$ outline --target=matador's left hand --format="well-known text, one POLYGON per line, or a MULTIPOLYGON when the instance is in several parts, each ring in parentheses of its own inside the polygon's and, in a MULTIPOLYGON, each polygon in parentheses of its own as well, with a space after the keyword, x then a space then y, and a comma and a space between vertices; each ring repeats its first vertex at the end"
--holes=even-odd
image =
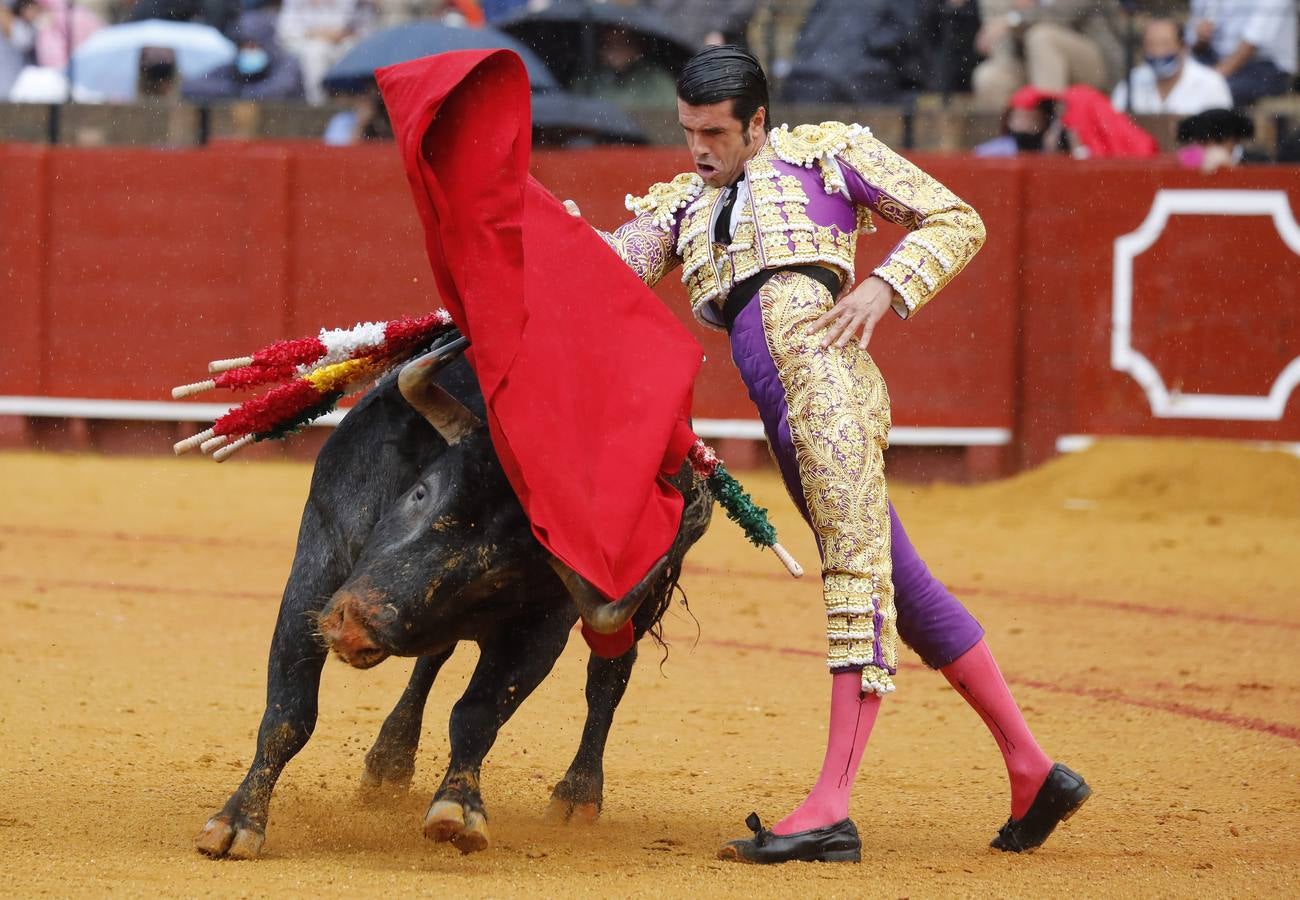
POLYGON ((891 307, 894 295, 894 289, 881 278, 873 275, 862 282, 842 298, 827 312, 809 326, 809 333, 827 329, 821 345, 825 348, 833 345, 843 347, 862 329, 858 343, 859 349, 866 349, 875 327, 891 307))

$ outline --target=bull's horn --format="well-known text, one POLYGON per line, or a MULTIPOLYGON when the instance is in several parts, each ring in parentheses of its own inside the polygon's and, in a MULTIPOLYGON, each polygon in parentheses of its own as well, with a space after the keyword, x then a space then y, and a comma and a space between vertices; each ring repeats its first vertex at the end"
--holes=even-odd
POLYGON ((565 586, 586 625, 596 632, 602 634, 616 633, 637 611, 649 594, 653 585, 666 569, 668 560, 665 555, 652 567, 649 572, 626 596, 615 602, 609 602, 590 582, 559 559, 551 557, 550 564, 565 586))
POLYGON ((398 388, 404 399, 432 425, 449 445, 457 444, 466 434, 482 425, 476 416, 434 382, 434 378, 439 370, 457 356, 470 342, 463 336, 406 364, 398 376, 398 388))

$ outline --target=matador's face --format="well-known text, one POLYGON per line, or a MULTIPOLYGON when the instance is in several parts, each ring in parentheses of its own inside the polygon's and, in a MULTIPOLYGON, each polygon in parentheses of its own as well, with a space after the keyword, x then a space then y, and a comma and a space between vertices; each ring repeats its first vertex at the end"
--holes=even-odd
POLYGON ((732 184, 740 177, 744 164, 760 150, 766 139, 766 108, 760 107, 748 123, 742 123, 733 113, 734 99, 706 105, 691 105, 679 98, 677 102, 680 123, 697 172, 710 187, 722 187, 732 184))

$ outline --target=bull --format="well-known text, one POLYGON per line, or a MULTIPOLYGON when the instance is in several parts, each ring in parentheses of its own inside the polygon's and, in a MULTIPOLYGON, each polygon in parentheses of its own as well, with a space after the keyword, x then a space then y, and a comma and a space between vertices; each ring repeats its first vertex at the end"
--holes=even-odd
MULTIPOLYGON (((631 620, 637 640, 658 623, 672 598, 685 552, 707 529, 713 501, 685 464, 671 481, 686 499, 681 525, 669 552, 624 599, 607 604, 592 585, 545 550, 536 540, 483 427, 484 402, 472 370, 459 354, 463 338, 391 372, 347 415, 318 455, 302 517, 293 564, 282 598, 269 653, 266 707, 259 727, 255 755, 244 780, 196 836, 196 849, 212 857, 256 858, 263 848, 272 791, 285 765, 307 744, 316 723, 320 673, 330 651, 355 668, 371 668, 390 656, 418 657, 409 682, 365 758, 360 791, 373 796, 410 787, 424 704, 439 671, 461 640, 477 642, 481 655, 468 685, 449 717, 449 766, 422 822, 425 836, 467 852, 485 849, 491 841, 480 786, 480 769, 502 726, 554 667, 579 616, 597 632, 612 633, 631 620)), ((585 724, 573 762, 552 790, 547 816, 557 820, 598 815, 603 797, 603 755, 614 714, 627 686, 637 654, 636 646, 615 660, 592 655, 587 667, 585 724)))

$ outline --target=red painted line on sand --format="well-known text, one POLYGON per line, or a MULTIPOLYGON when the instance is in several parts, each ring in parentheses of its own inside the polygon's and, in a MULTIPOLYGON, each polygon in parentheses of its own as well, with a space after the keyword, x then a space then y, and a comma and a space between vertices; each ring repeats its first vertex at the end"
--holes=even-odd
MULTIPOLYGON (((1059 694, 1159 711, 1191 719, 1224 725, 1236 729, 1271 735, 1300 743, 1300 726, 1266 720, 1195 706, 1174 701, 1132 696, 1113 689, 1072 686, 1038 680, 1007 676, 1008 683, 1059 694)), ((705 640, 700 643, 726 648, 824 659, 824 652, 800 648, 752 643, 730 640, 705 640)), ((927 667, 916 663, 900 660, 900 668, 907 670, 921 670, 927 667)))
MULTIPOLYGON (((1075 595, 1050 595, 987 587, 949 585, 949 590, 958 595, 984 596, 1041 605, 1060 606, 1067 605, 1154 616, 1164 618, 1184 618, 1206 623, 1214 623, 1293 630, 1300 630, 1300 621, 1249 616, 1230 613, 1193 610, 1179 607, 1082 597, 1075 595)), ((725 570, 689 564, 684 565, 684 571, 694 575, 727 579, 748 579, 790 581, 790 575, 780 572, 750 572, 725 570)))
MULTIPOLYGON (((1061 606, 1066 605, 1167 618, 1189 619, 1203 622, 1300 631, 1300 621, 1259 617, 1230 613, 1191 610, 1174 606, 1147 604, 1134 601, 1109 600, 1068 595, 1054 595, 978 586, 949 586, 953 593, 1010 600, 1040 605, 1061 606)), ((101 532, 64 528, 44 528, 0 524, 0 534, 57 539, 105 540, 119 542, 226 548, 291 549, 289 541, 256 540, 252 538, 138 533, 121 531, 101 532)), ((687 562, 683 570, 692 575, 730 579, 790 582, 788 574, 778 571, 726 570, 687 562)))
POLYGON ((101 532, 84 529, 33 527, 0 524, 0 535, 43 538, 59 540, 102 540, 118 542, 229 548, 286 549, 293 546, 285 541, 258 540, 244 537, 232 538, 202 535, 198 536, 142 533, 121 531, 101 532))
POLYGON ((953 592, 978 596, 983 595, 1026 602, 1041 605, 1054 605, 1067 604, 1123 612, 1129 612, 1168 618, 1188 618, 1208 622, 1296 630, 1300 630, 1300 622, 1227 613, 1191 610, 1186 608, 1137 603, 1133 601, 1115 601, 1066 595, 1056 596, 985 587, 952 587, 953 592))
POLYGON ((1193 706, 1175 701, 1130 696, 1112 689, 1071 686, 1063 686, 1031 679, 1017 678, 1013 682, 1037 689, 1165 712, 1180 716, 1229 726, 1238 729, 1268 734, 1300 743, 1300 726, 1255 718, 1222 711, 1193 706))
POLYGON ((145 584, 104 580, 32 578, 5 574, 0 576, 0 585, 29 585, 35 590, 64 589, 101 591, 105 592, 196 597, 219 597, 245 600, 278 601, 281 595, 262 592, 231 590, 209 590, 185 586, 145 584))
MULTIPOLYGON (((1300 743, 1300 726, 1275 722, 1169 701, 1131 696, 1112 689, 1066 686, 1037 680, 1008 677, 1010 683, 1055 693, 1165 712, 1182 717, 1225 725, 1237 729, 1272 735, 1300 743)), ((10 575, 0 575, 0 585, 8 586, 26 584, 38 589, 62 588, 152 595, 207 596, 264 601, 276 600, 279 596, 266 592, 238 591, 212 591, 189 587, 77 579, 39 579, 10 575)), ((794 656, 824 658, 824 652, 802 648, 718 639, 703 639, 701 643, 717 647, 794 656)), ((900 668, 907 670, 922 670, 927 667, 908 661, 900 661, 900 668)))

